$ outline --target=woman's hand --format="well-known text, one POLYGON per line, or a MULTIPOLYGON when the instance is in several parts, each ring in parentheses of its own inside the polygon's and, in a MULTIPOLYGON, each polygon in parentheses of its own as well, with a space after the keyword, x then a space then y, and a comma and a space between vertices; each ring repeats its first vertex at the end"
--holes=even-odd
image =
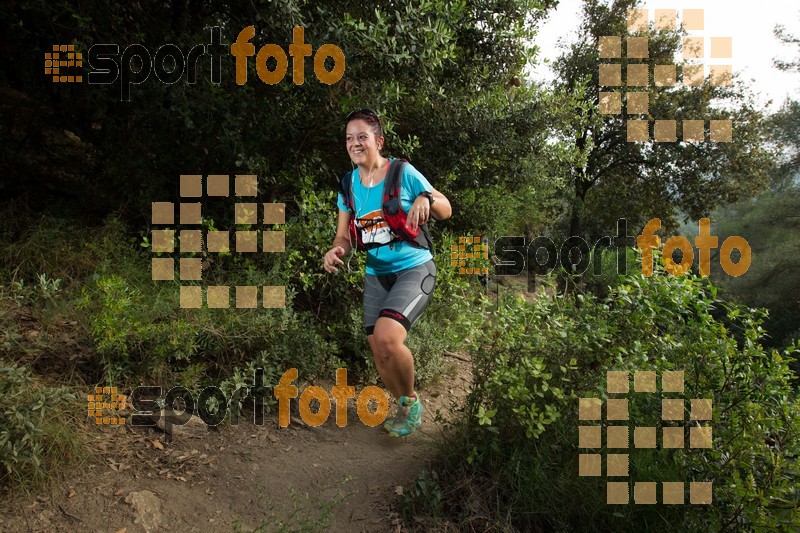
POLYGON ((430 216, 430 201, 425 195, 421 195, 416 198, 407 215, 406 227, 409 227, 415 229, 420 225, 425 224, 428 220, 430 216))
POLYGON ((332 247, 324 256, 324 269, 328 272, 338 272, 338 268, 334 265, 343 265, 344 263, 340 258, 345 255, 345 250, 342 246, 337 244, 332 247))

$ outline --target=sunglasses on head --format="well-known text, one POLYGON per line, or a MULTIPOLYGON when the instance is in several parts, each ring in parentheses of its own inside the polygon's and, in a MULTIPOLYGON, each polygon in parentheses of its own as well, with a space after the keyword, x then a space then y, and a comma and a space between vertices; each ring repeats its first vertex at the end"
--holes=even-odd
POLYGON ((376 113, 370 109, 366 108, 356 110, 349 113, 345 121, 347 123, 359 116, 367 116, 374 117, 380 124, 380 119, 376 113))

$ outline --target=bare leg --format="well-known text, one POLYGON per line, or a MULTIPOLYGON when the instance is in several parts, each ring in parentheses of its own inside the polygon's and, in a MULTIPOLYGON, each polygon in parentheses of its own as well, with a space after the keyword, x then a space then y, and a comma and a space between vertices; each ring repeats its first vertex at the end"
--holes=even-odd
POLYGON ((374 335, 369 335, 367 338, 372 352, 376 368, 384 385, 393 397, 397 398, 398 396, 396 393, 397 388, 394 382, 393 377, 389 372, 389 371, 384 364, 383 358, 379 356, 379 352, 374 339, 374 335))
POLYGON ((403 344, 408 334, 402 324, 390 318, 379 317, 375 325, 374 334, 368 337, 378 371, 384 383, 396 399, 402 396, 409 396, 413 393, 414 381, 414 361, 409 348, 403 344))

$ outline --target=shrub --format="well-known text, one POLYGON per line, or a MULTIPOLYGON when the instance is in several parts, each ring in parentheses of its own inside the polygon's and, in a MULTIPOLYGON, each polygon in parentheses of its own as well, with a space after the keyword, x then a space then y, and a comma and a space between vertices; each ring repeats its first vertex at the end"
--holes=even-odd
MULTIPOLYGON (((703 278, 669 276, 659 269, 654 276, 629 275, 603 300, 590 294, 573 298, 537 299, 532 305, 516 297, 502 300, 474 355, 475 379, 465 410, 464 424, 447 443, 439 474, 443 487, 458 487, 457 492, 446 490, 442 499, 452 520, 472 520, 469 527, 482 527, 475 502, 463 495, 475 492, 494 515, 483 527, 543 528, 557 530, 618 530, 664 523, 685 530, 742 529, 746 530, 791 529, 800 526, 799 500, 800 411, 789 364, 798 348, 769 352, 761 345, 763 313, 718 301, 716 288, 703 278), (607 370, 685 371, 685 398, 711 398, 713 402, 712 449, 688 449, 676 449, 630 450, 630 479, 642 481, 713 481, 714 505, 678 506, 606 505, 605 478, 578 477, 578 438, 577 397, 607 398, 605 379, 607 370), (472 478, 489 488, 471 492, 472 478)), ((629 394, 630 425, 658 426, 661 412, 661 394, 629 394)))
MULTIPOLYGON (((113 268, 117 272, 130 269, 135 260, 126 231, 125 223, 115 215, 108 216, 101 225, 89 229, 71 220, 42 215, 37 218, 30 212, 24 211, 12 216, 0 217, 0 233, 6 235, 8 239, 0 239, 0 276, 15 281, 38 285, 37 296, 47 297, 60 288, 64 289, 74 283, 81 283, 96 271, 113 268), (54 284, 59 278, 63 280, 65 288, 54 284), (52 280, 42 279, 41 272, 46 272, 52 280)), ((14 209, 6 207, 10 212, 14 209)))
POLYGON ((624 275, 618 264, 617 250, 599 247, 592 250, 585 276, 586 290, 601 298, 606 297, 611 289, 617 286, 626 275, 641 273, 641 262, 632 249, 626 248, 620 250, 620 255, 624 254, 625 267, 624 275), (594 266, 597 259, 595 254, 600 254, 600 266, 598 273, 594 266))
POLYGON ((58 467, 62 468, 78 455, 79 439, 69 415, 72 409, 69 402, 76 397, 63 388, 55 388, 38 385, 28 369, 3 362, 0 368, 0 462, 3 466, 0 476, 0 482, 11 482, 21 484, 44 480, 58 467))
MULTIPOLYGON (((335 276, 326 272, 322 265, 324 253, 331 247, 336 227, 337 215, 335 186, 319 192, 320 187, 308 178, 304 178, 298 203, 302 216, 291 219, 286 229, 286 254, 280 254, 281 269, 288 283, 297 288, 296 306, 299 310, 312 311, 323 324, 331 325, 347 317, 348 310, 361 305, 366 255, 362 253, 355 253, 350 261, 350 270, 344 265, 335 276)), ((332 332, 344 334, 348 331, 334 328, 332 332)), ((346 255, 342 261, 349 262, 346 255)), ((336 337, 337 342, 344 340, 336 337)))
POLYGON ((473 343, 483 319, 483 314, 489 303, 485 295, 485 290, 478 282, 476 277, 458 274, 458 270, 450 266, 450 254, 451 246, 457 243, 457 238, 450 234, 443 234, 435 243, 435 259, 437 266, 437 278, 435 290, 428 307, 409 334, 407 343, 415 359, 415 371, 418 384, 423 385, 436 380, 445 370, 445 362, 443 356, 445 351, 465 350, 473 343))
POLYGON ((164 301, 174 304, 174 296, 155 291, 149 298, 118 275, 97 276, 92 286, 84 287, 81 307, 88 311, 88 323, 96 349, 104 363, 107 380, 115 381, 136 376, 160 376, 185 371, 194 383, 199 385, 201 381, 196 375, 201 370, 215 376, 230 376, 231 368, 259 359, 262 363, 268 358, 271 367, 295 366, 312 376, 322 367, 326 358, 335 351, 335 347, 318 333, 316 323, 309 313, 297 313, 292 308, 292 294, 289 290, 286 307, 282 309, 201 309, 186 311, 167 307, 164 301))

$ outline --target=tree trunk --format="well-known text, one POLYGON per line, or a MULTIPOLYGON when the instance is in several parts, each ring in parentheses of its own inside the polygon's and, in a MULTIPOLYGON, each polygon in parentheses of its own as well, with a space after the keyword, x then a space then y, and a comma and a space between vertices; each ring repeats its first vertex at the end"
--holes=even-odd
MULTIPOLYGON (((574 195, 571 208, 570 219, 569 236, 573 236, 582 237, 581 232, 584 213, 585 198, 590 186, 589 183, 582 179, 581 173, 575 171, 574 176, 574 195)), ((582 278, 573 282, 567 282, 572 273, 565 271, 559 264, 557 280, 558 291, 565 294, 569 293, 573 294, 578 287, 578 283, 582 282, 582 278)))

